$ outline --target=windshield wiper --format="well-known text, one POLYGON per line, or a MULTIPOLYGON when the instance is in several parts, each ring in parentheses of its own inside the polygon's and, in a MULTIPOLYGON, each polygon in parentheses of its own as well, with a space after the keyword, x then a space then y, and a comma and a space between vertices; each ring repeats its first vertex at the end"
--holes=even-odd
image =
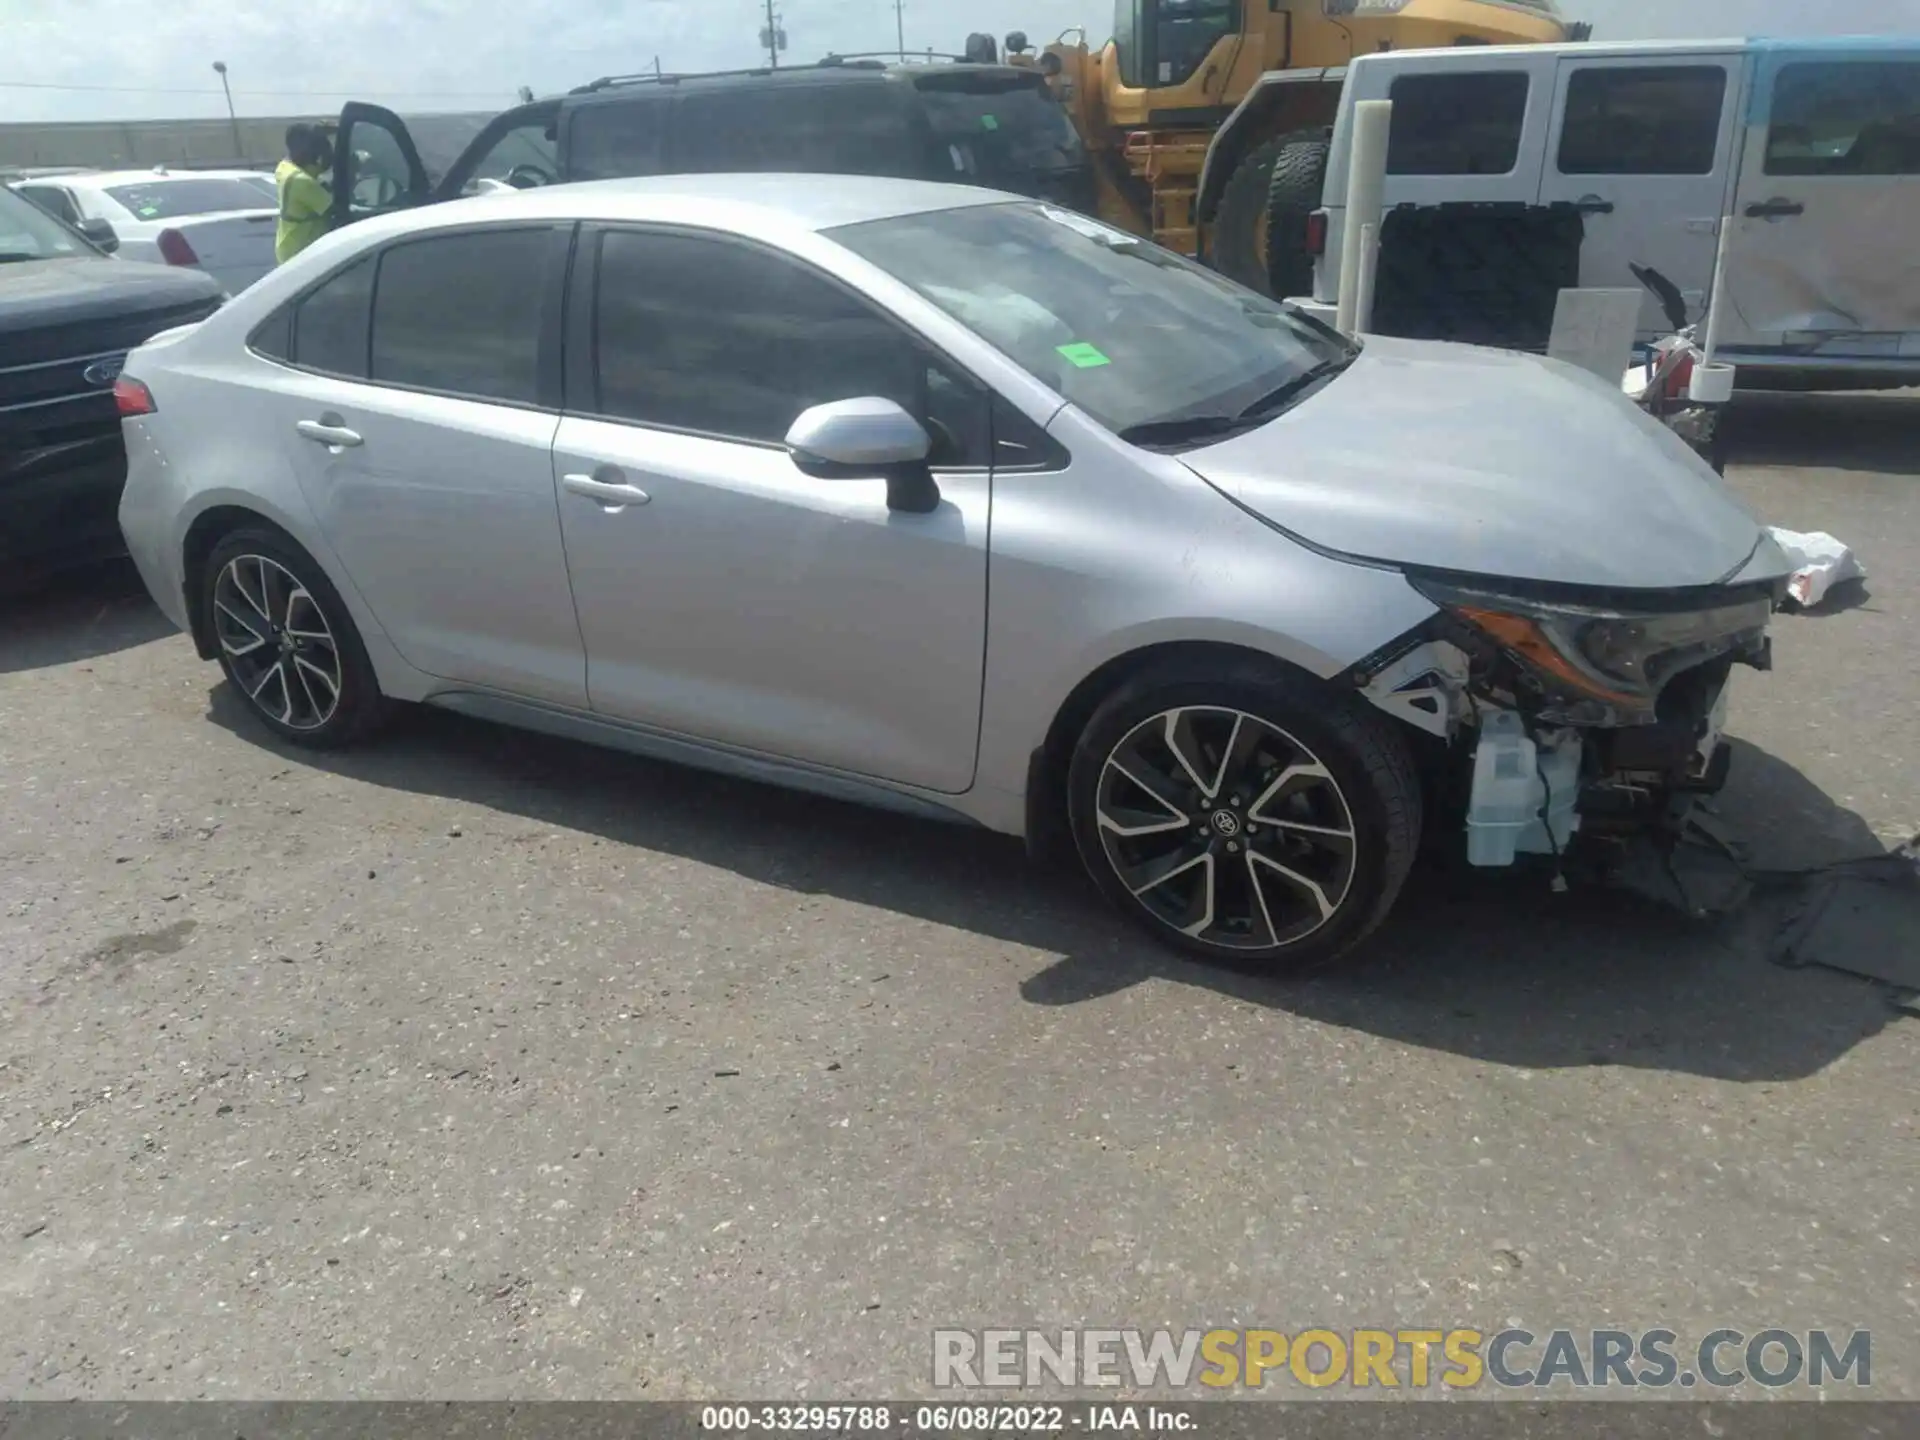
POLYGON ((1246 424, 1273 417, 1290 401, 1299 397, 1308 389, 1324 380, 1342 372, 1354 362, 1352 356, 1326 361, 1315 365, 1259 398, 1240 412, 1236 419, 1237 423, 1246 424))
POLYGON ((31 261, 46 258, 38 254, 23 252, 0 252, 0 263, 21 262, 31 261))
POLYGON ((1198 415, 1145 422, 1128 427, 1119 432, 1119 438, 1129 443, 1144 446, 1182 443, 1188 441, 1220 436, 1245 428, 1244 422, 1232 415, 1198 415))

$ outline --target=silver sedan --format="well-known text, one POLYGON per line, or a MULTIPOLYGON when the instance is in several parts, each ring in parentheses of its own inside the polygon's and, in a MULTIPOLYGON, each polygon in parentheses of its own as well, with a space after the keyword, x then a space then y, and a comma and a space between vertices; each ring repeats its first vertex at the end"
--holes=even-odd
POLYGON ((414 702, 1005 832, 1075 853, 1114 902, 1168 941, 1206 957, 1295 968, 1349 951, 1387 916, 1427 827, 1445 827, 1479 864, 1556 863, 1576 837, 1628 830, 1725 773, 1718 732, 1730 667, 1759 664, 1783 560, 1757 521, 1682 444, 1606 385, 1533 357, 1340 335, 1161 249, 1075 213, 984 191, 855 177, 695 176, 562 187, 386 215, 331 235, 198 326, 160 337, 133 355, 118 391, 131 463, 121 522, 152 594, 278 737, 315 748, 362 740, 394 702, 414 702))

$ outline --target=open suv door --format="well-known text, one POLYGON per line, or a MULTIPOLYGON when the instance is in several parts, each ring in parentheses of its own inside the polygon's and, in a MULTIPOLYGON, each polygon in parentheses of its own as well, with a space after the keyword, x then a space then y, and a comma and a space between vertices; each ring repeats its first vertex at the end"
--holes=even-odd
POLYGON ((333 223, 337 226, 373 215, 505 188, 523 189, 556 183, 561 178, 555 137, 561 101, 551 99, 518 106, 489 119, 470 115, 422 116, 408 122, 383 107, 353 101, 342 109, 335 139, 333 223))
POLYGON ((334 229, 357 220, 429 203, 434 198, 430 179, 406 124, 389 109, 359 102, 344 105, 334 139, 333 204, 332 222, 334 229))

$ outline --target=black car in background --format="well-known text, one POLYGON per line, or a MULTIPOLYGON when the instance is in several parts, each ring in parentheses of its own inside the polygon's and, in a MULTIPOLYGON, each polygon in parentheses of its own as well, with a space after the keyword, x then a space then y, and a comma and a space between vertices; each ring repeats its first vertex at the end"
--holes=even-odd
POLYGON ((902 63, 850 57, 804 66, 703 75, 609 77, 560 98, 534 102, 503 113, 475 133, 469 116, 422 117, 408 121, 381 107, 354 102, 343 109, 336 138, 335 223, 509 185, 520 189, 562 182, 695 172, 787 172, 872 175, 982 185, 1092 212, 1096 202, 1092 167, 1070 118, 1036 69, 997 64, 902 63))
POLYGON ((124 552, 116 513, 127 467, 114 386, 128 351, 162 331, 204 319, 224 301, 220 285, 201 271, 115 259, 90 238, 0 185, 0 583, 124 552))

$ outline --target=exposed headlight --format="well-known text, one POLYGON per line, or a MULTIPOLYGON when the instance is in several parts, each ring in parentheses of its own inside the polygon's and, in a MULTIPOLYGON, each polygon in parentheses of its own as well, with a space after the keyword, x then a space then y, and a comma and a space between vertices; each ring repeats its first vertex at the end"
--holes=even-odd
POLYGON ((1409 576, 1419 591, 1511 652, 1549 686, 1601 704, 1628 724, 1653 722, 1659 695, 1674 675, 1732 652, 1749 657, 1760 655, 1772 611, 1772 600, 1763 594, 1700 608, 1644 612, 1531 599, 1409 576))

